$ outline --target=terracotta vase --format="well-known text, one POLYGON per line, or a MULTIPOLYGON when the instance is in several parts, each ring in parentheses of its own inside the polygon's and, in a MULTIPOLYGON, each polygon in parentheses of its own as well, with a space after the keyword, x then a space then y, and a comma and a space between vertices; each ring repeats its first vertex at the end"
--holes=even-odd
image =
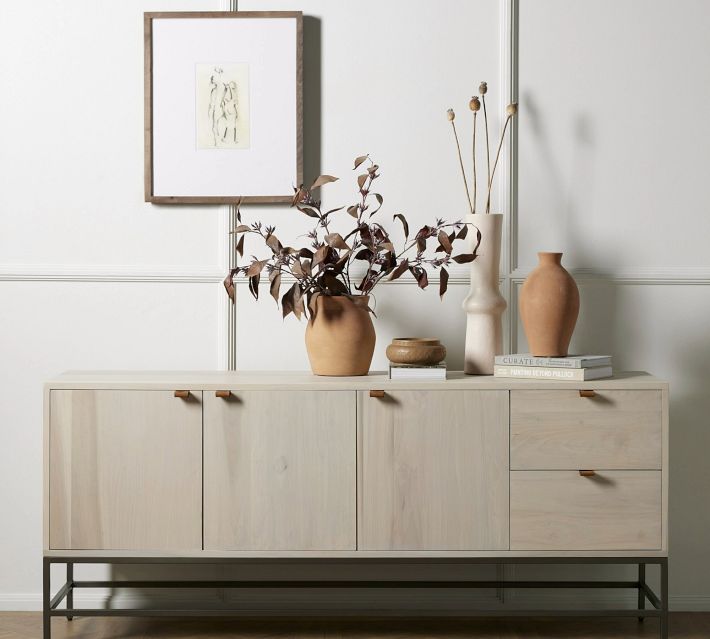
MULTIPOLYGON (((467 317, 464 368, 464 373, 472 375, 489 375, 493 373, 495 355, 502 354, 503 343, 502 316, 507 304, 499 289, 499 270, 503 214, 468 214, 465 220, 479 229, 481 233, 481 243, 478 250, 478 257, 470 264, 470 290, 462 305, 467 317)), ((471 245, 468 249, 473 250, 476 239, 476 229, 470 226, 468 236, 471 245)))
POLYGON ((567 356, 569 345, 577 320, 579 309, 579 294, 577 286, 573 278, 561 265, 562 253, 538 252, 539 264, 530 274, 521 288, 519 302, 520 315, 531 353, 536 356, 567 356))
POLYGON ((305 334, 306 347, 312 371, 315 375, 334 376, 351 376, 366 375, 369 371, 374 351, 376 337, 371 315, 368 310, 369 296, 328 296, 320 295, 315 302, 315 312, 308 322, 305 334))

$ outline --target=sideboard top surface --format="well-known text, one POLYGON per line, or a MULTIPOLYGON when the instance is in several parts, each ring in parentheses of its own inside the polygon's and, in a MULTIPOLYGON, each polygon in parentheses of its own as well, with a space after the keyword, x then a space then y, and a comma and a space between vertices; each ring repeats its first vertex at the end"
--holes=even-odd
POLYGON ((636 390, 667 389, 667 382, 642 371, 620 372, 609 378, 590 381, 561 381, 496 378, 492 376, 469 376, 460 371, 448 371, 448 380, 389 380, 386 372, 373 372, 366 376, 350 377, 324 377, 305 372, 225 371, 68 371, 46 382, 45 389, 89 389, 216 390, 220 389, 239 390, 279 389, 302 390, 396 390, 400 389, 443 390, 575 389, 617 389, 636 390))

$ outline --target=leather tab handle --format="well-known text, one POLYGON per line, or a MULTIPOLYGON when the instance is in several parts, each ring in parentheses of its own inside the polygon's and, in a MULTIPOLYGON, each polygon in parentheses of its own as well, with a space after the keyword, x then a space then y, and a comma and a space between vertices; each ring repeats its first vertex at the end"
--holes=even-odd
POLYGON ((585 398, 592 398, 596 397, 596 392, 593 390, 580 390, 579 392, 579 396, 585 398))
POLYGON ((368 395, 372 398, 384 398, 385 394, 385 390, 370 390, 368 395))
POLYGON ((582 477, 594 477, 597 473, 593 470, 579 470, 579 475, 582 477))
POLYGON ((215 391, 215 397, 224 399, 228 399, 231 395, 232 394, 230 390, 219 390, 215 391))
POLYGON ((188 390, 175 390, 174 393, 174 397, 184 399, 188 399, 190 395, 190 391, 188 390))

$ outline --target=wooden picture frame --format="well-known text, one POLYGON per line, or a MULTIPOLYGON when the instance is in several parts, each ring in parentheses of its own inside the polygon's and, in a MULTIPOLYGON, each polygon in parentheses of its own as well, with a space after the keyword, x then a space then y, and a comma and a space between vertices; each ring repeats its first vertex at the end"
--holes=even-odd
POLYGON ((165 204, 287 203, 291 201, 294 188, 303 183, 303 14, 296 11, 223 12, 148 12, 144 14, 144 186, 146 202, 165 204))

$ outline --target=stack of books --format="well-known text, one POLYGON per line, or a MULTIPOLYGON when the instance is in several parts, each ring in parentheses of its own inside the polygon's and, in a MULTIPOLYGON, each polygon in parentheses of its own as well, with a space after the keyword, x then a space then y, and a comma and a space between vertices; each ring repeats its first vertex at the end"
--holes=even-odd
POLYGON ((603 355, 573 355, 565 357, 537 357, 527 353, 520 354, 500 355, 495 357, 494 377, 584 381, 610 377, 613 373, 611 356, 603 355))
POLYGON ((442 362, 440 364, 429 366, 401 364, 390 363, 389 370, 389 379, 395 379, 418 380, 446 380, 446 375, 447 369, 446 364, 442 362))

